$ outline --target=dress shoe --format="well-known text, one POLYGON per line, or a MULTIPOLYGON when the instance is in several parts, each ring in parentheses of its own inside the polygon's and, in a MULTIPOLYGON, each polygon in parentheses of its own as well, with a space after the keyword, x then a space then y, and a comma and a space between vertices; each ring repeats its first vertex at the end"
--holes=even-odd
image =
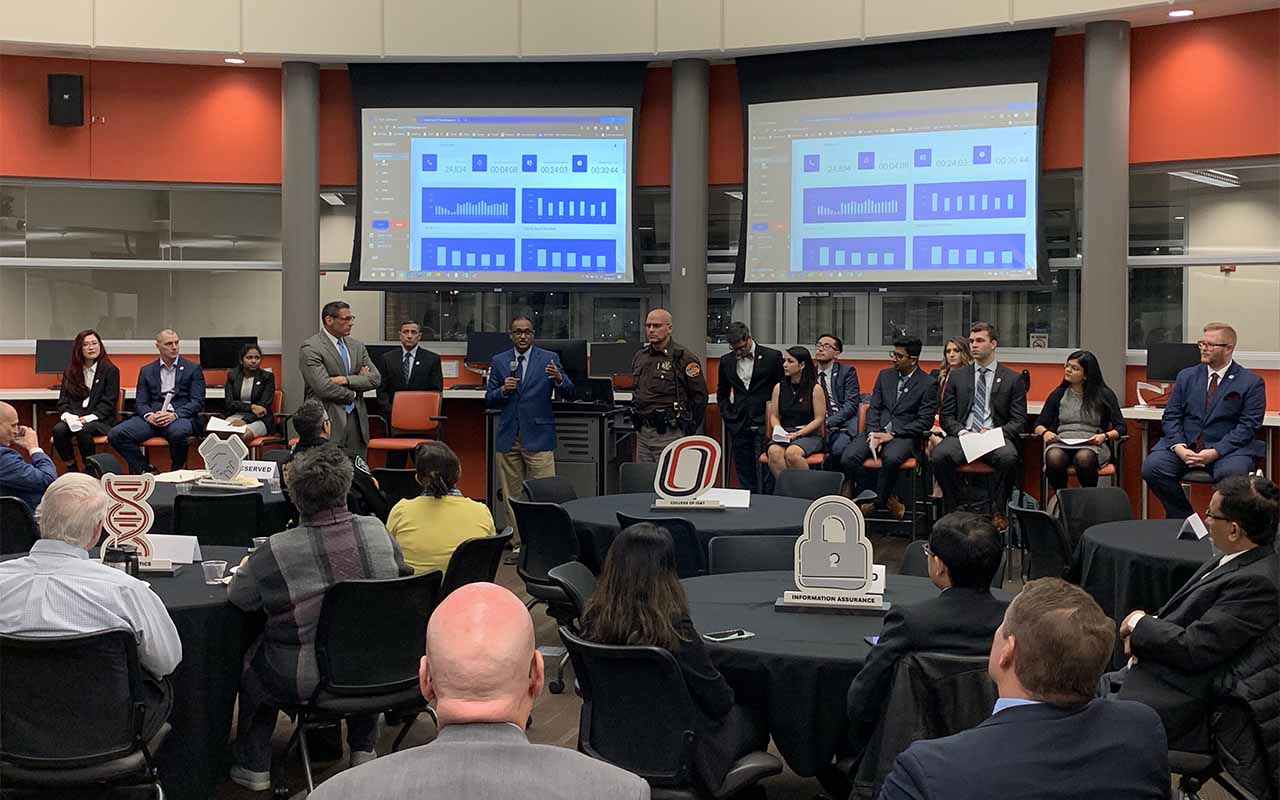
POLYGON ((874 514, 876 510, 876 504, 872 501, 867 502, 862 502, 858 504, 858 506, 864 517, 868 517, 874 514))
POLYGON ((1009 528, 1009 520, 1003 513, 996 513, 992 515, 992 523, 997 530, 1003 533, 1009 528))
POLYGON ((257 772, 249 770, 237 764, 231 767, 229 776, 232 782, 250 791, 264 791, 271 788, 271 777, 269 771, 257 772))
POLYGON ((887 510, 893 515, 896 520, 901 521, 905 518, 906 506, 895 496, 891 495, 886 502, 887 510))

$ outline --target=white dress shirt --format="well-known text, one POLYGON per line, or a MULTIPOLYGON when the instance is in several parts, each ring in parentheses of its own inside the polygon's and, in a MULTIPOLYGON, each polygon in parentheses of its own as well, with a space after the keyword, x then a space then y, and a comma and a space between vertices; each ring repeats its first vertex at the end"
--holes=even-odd
POLYGON ((36 542, 27 556, 0 563, 0 631, 10 634, 50 636, 98 632, 109 629, 125 629, 134 631, 138 641, 140 663, 152 675, 162 677, 171 673, 182 659, 182 646, 175 626, 162 602, 147 583, 91 558, 84 549, 59 541, 43 539, 36 542))
POLYGON ((90 396, 92 387, 96 376, 97 361, 83 370, 83 379, 87 392, 85 397, 82 402, 82 409, 87 409, 90 404, 90 396))
POLYGON ((974 373, 974 385, 975 397, 980 385, 981 370, 988 370, 986 377, 985 410, 985 419, 978 420, 975 413, 972 409, 966 427, 971 430, 985 430, 991 427, 993 416, 991 405, 991 397, 998 368, 998 362, 994 359, 984 367, 975 361, 972 366, 974 373))
POLYGON ((756 345, 753 341, 750 349, 745 357, 737 358, 737 352, 734 353, 736 360, 735 366, 737 375, 745 387, 750 388, 754 366, 756 345))
POLYGON ((1215 373, 1218 377, 1218 387, 1221 388, 1222 381, 1224 381, 1227 372, 1233 364, 1233 360, 1229 360, 1223 367, 1217 370, 1209 369, 1206 378, 1206 393, 1211 384, 1215 373))

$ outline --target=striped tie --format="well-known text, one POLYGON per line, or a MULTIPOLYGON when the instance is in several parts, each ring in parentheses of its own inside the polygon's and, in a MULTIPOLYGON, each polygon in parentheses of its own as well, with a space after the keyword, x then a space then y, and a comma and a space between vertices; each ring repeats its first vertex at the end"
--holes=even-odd
POLYGON ((985 427, 988 419, 987 397, 989 368, 979 368, 978 380, 975 392, 971 417, 972 430, 980 430, 985 427))

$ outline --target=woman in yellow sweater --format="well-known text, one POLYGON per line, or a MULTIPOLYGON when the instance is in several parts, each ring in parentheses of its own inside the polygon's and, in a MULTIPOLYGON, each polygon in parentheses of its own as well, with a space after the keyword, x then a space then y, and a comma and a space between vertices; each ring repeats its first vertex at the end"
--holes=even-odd
POLYGON ((495 526, 490 511, 485 505, 467 498, 456 488, 461 472, 460 463, 455 453, 443 442, 429 441, 418 446, 415 455, 417 481, 423 489, 419 497, 399 501, 390 512, 387 528, 400 547, 406 562, 418 573, 439 569, 445 570, 453 552, 460 543, 471 538, 495 535, 495 526))

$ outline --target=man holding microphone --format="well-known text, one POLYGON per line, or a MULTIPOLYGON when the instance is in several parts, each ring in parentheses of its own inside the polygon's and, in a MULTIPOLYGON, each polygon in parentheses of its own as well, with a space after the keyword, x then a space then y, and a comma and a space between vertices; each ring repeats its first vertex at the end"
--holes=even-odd
POLYGON ((555 393, 563 400, 573 399, 574 386, 565 373, 556 353, 534 346, 534 323, 523 314, 512 319, 509 330, 514 347, 493 357, 486 388, 486 407, 500 410, 495 437, 496 456, 508 524, 516 528, 509 498, 521 496, 523 480, 555 476, 554 451, 556 447, 555 421, 551 403, 555 393))

